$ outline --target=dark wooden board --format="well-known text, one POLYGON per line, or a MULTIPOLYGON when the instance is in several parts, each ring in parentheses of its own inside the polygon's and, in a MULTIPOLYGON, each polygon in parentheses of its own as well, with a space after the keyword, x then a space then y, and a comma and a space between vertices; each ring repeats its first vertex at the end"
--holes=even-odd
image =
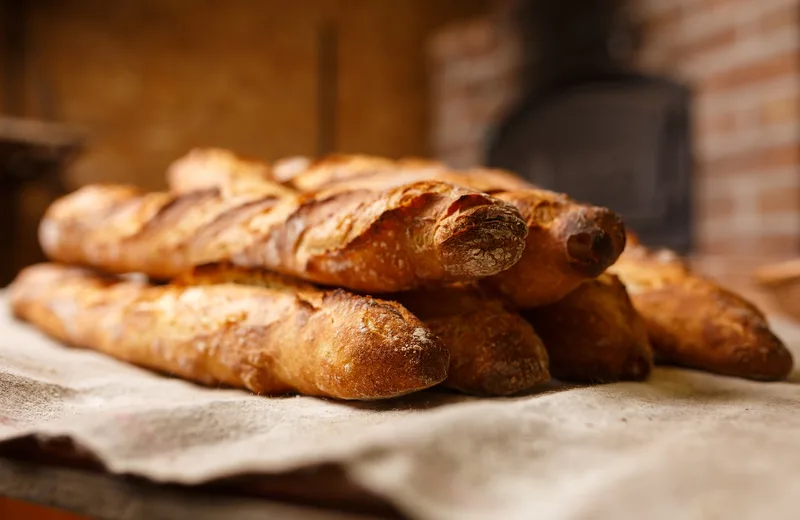
POLYGON ((385 502, 352 484, 339 468, 333 466, 309 469, 281 475, 252 475, 233 478, 195 487, 161 485, 140 479, 106 473, 96 460, 67 441, 41 443, 29 438, 0 445, 0 496, 60 509, 93 518, 135 520, 195 518, 199 520, 267 518, 285 518, 317 520, 372 520, 380 518, 398 518, 399 514, 385 502))

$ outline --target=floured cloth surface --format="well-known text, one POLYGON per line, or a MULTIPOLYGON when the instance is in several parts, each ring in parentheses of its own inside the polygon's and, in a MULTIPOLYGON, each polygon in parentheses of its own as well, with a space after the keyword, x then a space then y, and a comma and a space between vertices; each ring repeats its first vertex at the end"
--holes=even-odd
MULTIPOLYGON (((412 519, 537 519, 568 520, 603 518, 628 519, 800 519, 800 372, 784 383, 757 383, 674 368, 658 368, 649 382, 551 389, 520 397, 482 400, 434 390, 383 403, 344 403, 304 397, 264 398, 238 391, 203 388, 131 367, 96 353, 63 347, 10 317, 4 296, 0 301, 0 441, 34 434, 45 437, 66 435, 98 457, 111 472, 131 474, 157 481, 193 484, 243 473, 278 473, 325 463, 338 463, 355 483, 387 500, 412 519)), ((786 323, 775 323, 778 332, 800 356, 800 329, 786 323)))

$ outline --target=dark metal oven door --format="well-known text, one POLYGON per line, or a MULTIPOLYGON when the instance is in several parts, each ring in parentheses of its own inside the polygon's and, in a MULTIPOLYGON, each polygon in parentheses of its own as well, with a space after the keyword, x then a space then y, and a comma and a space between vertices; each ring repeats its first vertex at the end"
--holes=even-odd
POLYGON ((668 247, 686 253, 691 247, 691 203, 690 94, 682 86, 662 80, 643 77, 629 78, 622 80, 588 81, 559 88, 549 94, 531 97, 499 126, 489 147, 488 159, 489 165, 514 171, 543 187, 567 193, 576 199, 610 207, 621 214, 629 226, 649 245, 668 247))

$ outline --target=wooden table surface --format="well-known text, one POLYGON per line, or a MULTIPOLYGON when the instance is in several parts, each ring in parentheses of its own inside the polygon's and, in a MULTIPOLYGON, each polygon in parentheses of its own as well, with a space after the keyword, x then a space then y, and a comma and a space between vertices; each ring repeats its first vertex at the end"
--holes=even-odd
POLYGON ((259 498, 212 492, 207 489, 196 489, 157 485, 84 469, 50 466, 0 457, 0 518, 7 520, 80 520, 86 518, 125 520, 183 519, 210 520, 228 519, 233 520, 277 519, 288 518, 300 520, 376 520, 382 516, 341 512, 259 498))

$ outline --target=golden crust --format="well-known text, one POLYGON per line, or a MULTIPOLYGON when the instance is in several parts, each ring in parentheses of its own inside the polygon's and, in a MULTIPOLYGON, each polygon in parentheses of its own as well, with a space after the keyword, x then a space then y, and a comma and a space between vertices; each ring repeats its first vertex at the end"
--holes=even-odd
POLYGON ((380 157, 360 155, 335 154, 315 160, 296 158, 291 158, 278 162, 271 171, 262 170, 261 175, 266 179, 283 183, 299 192, 311 192, 347 189, 367 189, 378 190, 410 183, 428 180, 435 180, 463 186, 485 193, 531 189, 537 188, 515 174, 503 170, 486 168, 475 168, 464 171, 451 170, 442 162, 416 158, 406 158, 395 161, 380 157))
POLYGON ((125 361, 209 385, 223 384, 247 389, 263 395, 293 392, 346 399, 375 399, 393 397, 432 386, 445 379, 450 355, 426 327, 398 303, 354 295, 341 290, 325 292, 306 287, 302 292, 287 286, 253 287, 231 284, 207 286, 156 286, 104 277, 83 269, 43 263, 23 270, 11 286, 12 309, 17 317, 27 320, 50 335, 72 345, 97 350, 125 361))
POLYGON ((528 227, 525 250, 519 261, 510 268, 486 280, 486 285, 498 291, 520 308, 532 308, 555 302, 577 287, 581 282, 599 275, 615 262, 625 247, 625 228, 620 217, 609 209, 579 204, 564 195, 537 188, 513 173, 497 169, 477 168, 464 171, 455 171, 438 162, 415 160, 396 161, 364 155, 336 155, 314 162, 307 162, 304 169, 295 171, 289 184, 300 191, 355 189, 379 190, 414 182, 433 180, 454 184, 490 194, 515 206, 520 212, 528 227))
POLYGON ((167 180, 171 191, 178 193, 185 193, 219 188, 227 198, 236 195, 249 195, 255 198, 269 196, 292 196, 293 190, 280 184, 259 182, 262 178, 270 178, 272 170, 268 164, 256 160, 246 159, 227 150, 215 148, 198 148, 191 151, 171 164, 167 172, 167 180))
POLYGON ((287 164, 294 168, 292 173, 286 173, 287 167, 283 164, 279 165, 274 180, 281 180, 297 191, 306 192, 326 191, 344 189, 375 189, 370 180, 377 176, 395 178, 391 183, 386 183, 378 189, 432 179, 427 173, 445 169, 445 165, 438 162, 419 159, 408 159, 396 161, 380 157, 364 155, 333 154, 316 160, 308 160, 303 164, 296 161, 287 164))
MULTIPOLYGON (((554 302, 576 288, 581 282, 599 275, 618 258, 625 246, 625 228, 619 216, 607 209, 579 204, 563 195, 537 188, 514 174, 502 170, 479 168, 459 172, 449 169, 442 163, 417 159, 391 160, 372 156, 339 154, 315 161, 295 158, 286 162, 278 176, 295 189, 306 192, 368 190, 377 192, 419 182, 435 181, 448 183, 491 194, 513 205, 518 209, 528 228, 525 248, 519 261, 508 269, 486 280, 486 285, 501 293, 520 308, 536 307, 554 302)), ((230 171, 238 172, 240 177, 251 175, 254 170, 230 165, 227 170, 220 168, 217 180, 221 186, 235 184, 230 181, 230 171)), ((478 256, 475 265, 484 261, 478 256)), ((265 179, 264 184, 273 184, 265 179)))
POLYGON ((486 280, 486 284, 504 295, 520 308, 534 308, 556 302, 575 289, 583 282, 598 276, 617 260, 625 246, 625 235, 624 224, 618 215, 605 208, 577 204, 565 196, 544 190, 525 190, 495 193, 497 197, 516 206, 526 221, 528 232, 524 253, 520 260, 510 268, 486 280))
POLYGON ((566 381, 595 383, 628 380, 644 380, 649 376, 653 363, 653 355, 644 322, 633 307, 624 286, 616 276, 604 274, 598 278, 584 283, 560 301, 545 307, 525 311, 524 315, 532 324, 544 342, 550 358, 551 372, 555 378, 566 381))
POLYGON ((96 267, 115 273, 142 272, 156 278, 168 279, 202 263, 229 261, 241 266, 262 267, 319 283, 370 292, 385 292, 409 289, 425 283, 459 281, 494 274, 513 265, 521 256, 527 231, 518 211, 511 205, 471 190, 433 181, 400 186, 383 191, 353 190, 302 196, 226 196, 217 189, 175 195, 164 193, 140 194, 130 188, 98 185, 85 187, 56 201, 49 209, 40 227, 40 240, 45 251, 53 260, 96 267))
POLYGON ((500 299, 489 296, 473 286, 427 288, 391 296, 422 320, 450 351, 451 361, 447 378, 443 385, 469 394, 489 396, 508 395, 530 389, 550 379, 547 353, 541 340, 533 328, 517 313, 507 308, 500 299))
MULTIPOLYGON (((547 352, 532 327, 518 314, 506 308, 500 299, 489 297, 474 285, 428 288, 385 296, 397 301, 423 321, 433 333, 450 352, 450 364, 447 378, 441 385, 473 395, 508 395, 529 389, 550 379, 547 365, 547 352)), ((175 283, 185 285, 236 283, 301 292, 316 290, 312 285, 261 270, 250 270, 228 265, 206 265, 198 268, 178 278, 175 283)))
MULTIPOLYGON (((507 309, 500 299, 488 295, 473 285, 429 288, 386 296, 398 300, 424 321, 451 352, 449 375, 443 386, 476 395, 506 395, 528 389, 549 379, 546 351, 530 325, 516 313, 507 309)), ((300 291, 304 284, 261 270, 250 270, 228 265, 203 267, 180 279, 180 283, 211 283, 234 282, 256 285, 293 284, 300 291)), ((203 164, 199 164, 200 176, 206 183, 206 187, 217 187, 229 196, 239 196, 242 190, 263 190, 257 186, 250 186, 253 170, 217 164, 221 169, 216 177, 203 170, 203 164)), ((173 177, 170 188, 180 193, 186 185, 173 177)), ((184 160, 183 175, 192 178, 191 160, 184 160)), ((275 183, 260 177, 266 191, 275 183)), ((403 163, 407 165, 421 162, 407 158, 403 163)))
POLYGON ((641 246, 629 248, 612 269, 628 287, 633 303, 644 319, 654 348, 659 361, 734 376, 758 380, 777 380, 785 378, 793 368, 792 355, 772 332, 763 313, 751 303, 708 280, 694 275, 676 255, 667 251, 650 251, 641 246))

